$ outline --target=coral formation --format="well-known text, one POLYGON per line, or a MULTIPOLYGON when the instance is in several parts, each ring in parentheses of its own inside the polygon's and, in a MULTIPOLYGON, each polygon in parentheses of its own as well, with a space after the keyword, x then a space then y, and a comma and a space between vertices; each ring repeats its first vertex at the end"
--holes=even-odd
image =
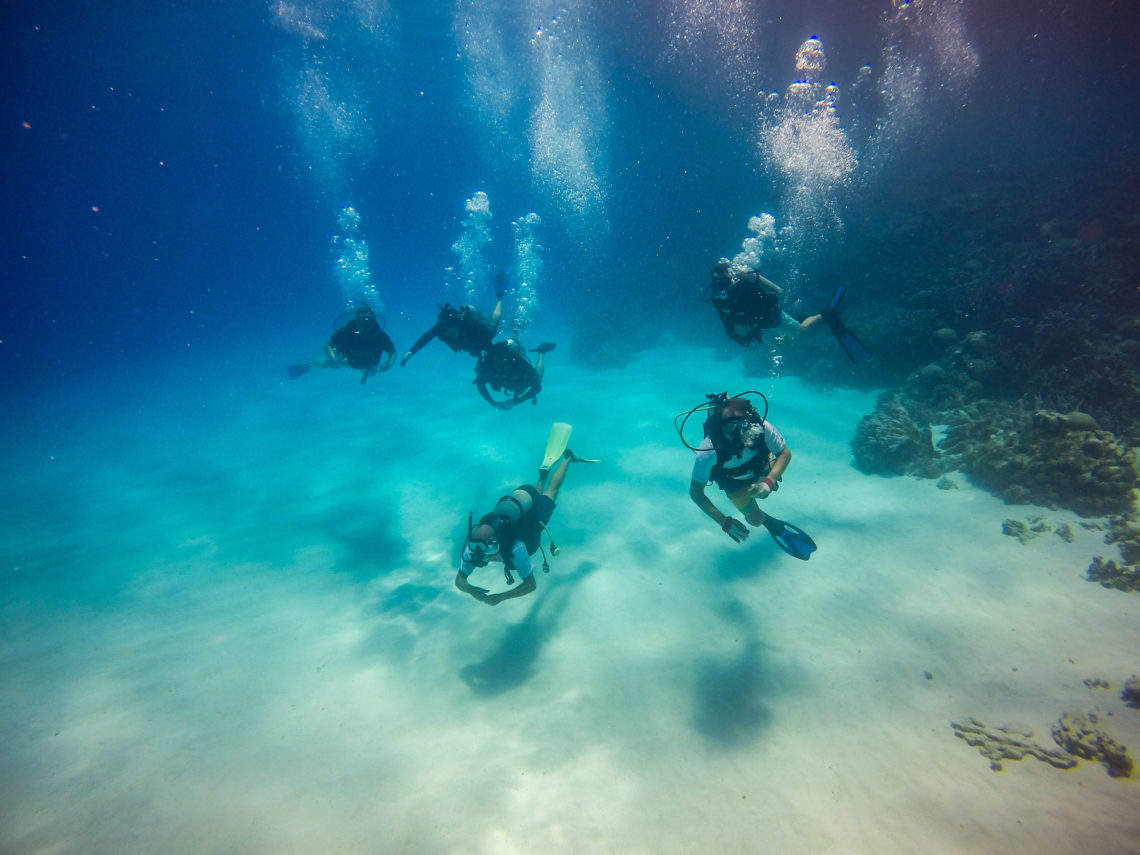
POLYGON ((1140 708, 1140 677, 1133 675, 1125 684, 1121 694, 1121 698, 1127 706, 1135 708, 1140 708))
POLYGON ((1140 525, 1137 521, 1135 513, 1124 516, 1113 517, 1109 521, 1109 533, 1105 538, 1105 542, 1109 544, 1115 543, 1119 546, 1124 562, 1131 564, 1140 564, 1140 525))
POLYGON ((1120 564, 1097 555, 1092 561, 1087 571, 1087 580, 1100 583, 1105 588, 1112 588, 1123 591, 1140 592, 1140 566, 1134 565, 1120 564))
MULTIPOLYGON (((889 389, 859 426, 852 443, 856 464, 863 472, 939 477, 955 469, 1007 501, 1068 509, 1088 517, 1128 513, 1139 485, 1135 451, 1140 445, 1140 291, 1135 286, 1136 259, 1140 253, 1140 218, 1123 215, 1102 219, 1106 199, 1124 203, 1122 188, 1100 187, 1096 215, 1061 209, 1061 197, 1041 198, 969 193, 934 201, 920 220, 888 226, 876 219, 850 223, 850 238, 863 254, 875 252, 875 275, 864 280, 847 321, 876 352, 874 364, 861 367, 861 376, 889 389), (928 455, 924 440, 927 426, 948 425, 948 432, 928 455), (958 222, 955 241, 944 241, 946 223, 958 222), (1099 224, 1094 240, 1082 226, 1095 219, 1099 224)), ((787 367, 834 383, 835 367, 828 359, 802 368, 788 359, 787 367)), ((854 258, 835 258, 836 275, 858 265, 854 258)))
POLYGON ((851 445, 857 468, 869 474, 909 474, 933 478, 955 469, 962 469, 973 481, 1012 504, 1032 504, 1068 509, 1085 516, 1129 513, 1140 478, 1133 449, 1107 431, 1096 429, 1092 417, 1080 412, 1060 413, 1028 410, 1016 403, 988 400, 969 402, 943 387, 922 398, 923 392, 893 391, 881 395, 874 411, 860 421, 851 445), (930 425, 946 424, 946 436, 935 446, 930 425))
POLYGON ((1052 527, 1042 516, 1029 517, 1027 523, 1012 519, 1003 520, 1002 529, 1004 535, 1016 537, 1024 544, 1042 534, 1052 531, 1052 527))
POLYGON ((955 734, 970 745, 978 748, 980 753, 988 759, 993 771, 1002 771, 1004 759, 1021 760, 1028 755, 1061 769, 1071 769, 1078 765, 1078 761, 1070 754, 1063 750, 1045 748, 1033 740, 1034 733, 1031 729, 1018 726, 1007 726, 989 727, 973 717, 968 717, 960 722, 950 722, 955 734))
POLYGON ((874 411, 860 421, 852 445, 856 464, 860 470, 868 474, 918 474, 928 478, 942 474, 936 461, 937 453, 930 427, 921 425, 907 410, 899 393, 889 392, 880 396, 874 411))
POLYGON ((1072 769, 1078 765, 1077 757, 1101 762, 1105 765, 1110 776, 1125 778, 1132 776, 1133 762, 1128 755, 1128 749, 1099 728, 1099 719, 1095 713, 1084 714, 1064 713, 1051 728, 1051 734, 1058 748, 1049 750, 1035 741, 1033 731, 1026 727, 1014 725, 991 727, 973 717, 968 717, 959 722, 951 722, 955 735, 974 747, 990 761, 991 768, 995 771, 1003 770, 1002 760, 1020 760, 1029 755, 1060 769, 1072 769))
POLYGON ((1097 727, 1099 720, 1095 713, 1081 714, 1065 713, 1052 728, 1053 739, 1062 749, 1073 755, 1090 760, 1098 760, 1104 764, 1112 777, 1130 777, 1133 769, 1133 761, 1128 755, 1126 748, 1097 727))

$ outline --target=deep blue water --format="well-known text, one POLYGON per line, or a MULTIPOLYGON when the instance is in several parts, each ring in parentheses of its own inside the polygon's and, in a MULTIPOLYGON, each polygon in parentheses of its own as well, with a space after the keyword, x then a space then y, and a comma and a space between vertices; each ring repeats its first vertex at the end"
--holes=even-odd
MULTIPOLYGON (((1089 172, 1109 176, 1135 154, 1137 113, 1125 107, 1132 95, 1136 32, 1126 3, 974 3, 929 5, 921 31, 888 24, 895 11, 889 2, 756 3, 741 25, 728 3, 381 3, 9 3, 3 10, 4 215, 0 373, 9 393, 186 352, 322 337, 344 302, 333 278, 331 240, 340 206, 355 205, 371 252, 371 270, 400 347, 430 323, 460 231, 464 200, 480 189, 490 196, 496 234, 491 265, 509 265, 510 220, 534 210, 542 217, 547 276, 540 284, 546 315, 579 326, 587 350, 596 343, 598 313, 620 314, 628 328, 716 336, 719 328, 699 297, 712 261, 739 249, 748 217, 763 210, 785 219, 781 198, 793 181, 773 170, 759 147, 757 88, 782 94, 797 76, 793 57, 802 40, 818 34, 828 59, 824 76, 840 88, 839 121, 861 164, 852 179, 830 192, 841 220, 897 219, 956 191, 1057 184, 1089 172), (558 185, 557 166, 537 167, 532 135, 545 93, 553 93, 555 146, 579 146, 604 187, 588 211, 572 211, 571 189, 558 185), (871 140, 888 109, 858 78, 863 65, 880 84, 891 44, 920 71, 909 114, 875 164, 871 140), (356 124, 340 135, 298 120, 298 80, 314 68, 356 124), (466 82, 484 68, 511 108, 497 119, 466 82), (458 41, 455 21, 464 16, 480 33, 471 45, 458 41), (559 41, 544 57, 534 38, 540 26, 559 41), (976 66, 964 72, 955 52, 966 50, 976 66)), ((831 286, 812 278, 839 246, 857 258, 859 234, 835 234, 798 258, 806 299, 819 299, 831 286)))

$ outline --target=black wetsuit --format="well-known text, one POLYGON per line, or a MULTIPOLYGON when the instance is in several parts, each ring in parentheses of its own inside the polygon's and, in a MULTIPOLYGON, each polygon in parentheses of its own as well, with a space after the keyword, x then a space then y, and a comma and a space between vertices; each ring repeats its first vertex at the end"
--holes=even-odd
POLYGON ((779 294, 774 294, 762 287, 755 271, 750 271, 734 276, 716 269, 713 274, 711 300, 729 337, 743 346, 762 341, 762 330, 779 326, 782 320, 779 294))
POLYGON ((391 339, 380 327, 374 314, 370 311, 360 310, 356 316, 334 332, 329 341, 329 347, 337 357, 355 369, 370 372, 377 369, 384 354, 395 355, 395 347, 391 339))
POLYGON ((510 340, 493 343, 480 357, 477 363, 474 382, 482 396, 492 405, 502 409, 508 409, 527 400, 534 400, 541 389, 541 375, 526 356, 518 342, 510 340), (506 393, 512 397, 503 400, 495 400, 489 390, 506 393))
POLYGON ((435 338, 446 344, 455 352, 463 351, 477 357, 490 347, 496 331, 495 326, 474 306, 455 308, 445 304, 440 311, 436 324, 417 339, 407 352, 407 356, 413 355, 435 338))

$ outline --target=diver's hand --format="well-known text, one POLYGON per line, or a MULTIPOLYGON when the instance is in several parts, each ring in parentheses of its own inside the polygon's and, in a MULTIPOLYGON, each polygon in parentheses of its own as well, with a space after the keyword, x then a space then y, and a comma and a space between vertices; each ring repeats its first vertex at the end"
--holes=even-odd
POLYGON ((470 585, 466 588, 466 592, 470 594, 475 599, 481 601, 486 601, 488 594, 488 590, 475 586, 470 585))
POLYGON ((751 486, 750 491, 755 498, 762 499, 767 498, 776 488, 775 482, 771 479, 766 477, 761 481, 751 486))
POLYGON ((504 599, 502 594, 489 594, 482 598, 482 601, 489 605, 494 606, 499 604, 504 599))
POLYGON ((404 354, 399 363, 400 367, 404 367, 409 360, 412 356, 412 353, 409 351, 404 354))
POLYGON ((722 530, 726 532, 735 542, 740 543, 744 542, 750 535, 749 529, 739 520, 733 517, 727 516, 721 526, 722 530))

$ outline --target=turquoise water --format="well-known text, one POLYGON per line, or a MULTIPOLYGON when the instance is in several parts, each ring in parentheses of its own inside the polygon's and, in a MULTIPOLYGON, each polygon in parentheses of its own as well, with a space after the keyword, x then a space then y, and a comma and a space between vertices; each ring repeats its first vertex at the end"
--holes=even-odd
MULTIPOLYGON (((1119 742, 1140 745, 1140 717, 1118 697, 1136 662, 1139 599, 1083 579, 1093 555, 1116 557, 1101 521, 1050 508, 1005 505, 955 472, 945 481, 864 476, 852 465, 851 439, 878 396, 933 357, 910 334, 954 319, 962 331, 986 328, 987 291, 948 308, 969 275, 1008 289, 1047 239, 1127 248, 1134 116, 1120 114, 1128 56, 1114 46, 1124 10, 1024 3, 994 11, 974 3, 345 3, 280 1, 244 7, 53 3, 4 10, 7 183, 0 330, 0 572, 0 850, 13 853, 178 852, 1068 853, 1137 851, 1134 780, 1112 780, 1095 761, 1065 773, 1028 759, 997 773, 949 725, 967 716, 1032 728, 1043 745, 1061 713, 1094 711, 1119 742), (762 530, 734 545, 687 498, 691 458, 672 419, 717 391, 761 390, 794 456, 783 485, 764 508, 808 530, 820 547, 806 564, 781 553, 762 530), (360 384, 356 372, 316 370, 290 381, 283 367, 317 358, 337 316, 363 301, 374 305, 402 354, 448 301, 490 308, 496 288, 507 290, 503 324, 530 346, 554 340, 539 400, 504 413, 487 406, 471 384, 473 359, 434 341, 411 361, 360 384), (561 550, 531 596, 486 607, 452 585, 468 518, 534 476, 554 421, 572 423, 571 449, 600 463, 571 465, 550 529, 561 550), (849 319, 878 354, 874 364, 853 367, 825 333, 743 350, 728 340, 707 301, 708 272, 719 257, 749 259, 786 288, 790 307, 812 312, 843 282, 849 319), (1024 544, 1001 532, 1004 519, 1044 520, 1045 534, 1024 544)), ((502 575, 484 569, 474 583, 500 591, 502 575)))

